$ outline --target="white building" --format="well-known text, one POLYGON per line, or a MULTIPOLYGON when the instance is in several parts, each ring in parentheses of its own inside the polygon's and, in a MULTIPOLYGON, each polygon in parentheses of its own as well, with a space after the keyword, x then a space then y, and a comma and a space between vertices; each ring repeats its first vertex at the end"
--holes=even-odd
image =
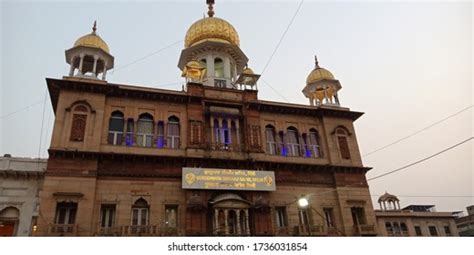
POLYGON ((7 154, 0 158, 0 236, 31 236, 38 214, 38 197, 39 191, 42 186, 44 174, 46 167, 47 159, 13 158, 7 154))

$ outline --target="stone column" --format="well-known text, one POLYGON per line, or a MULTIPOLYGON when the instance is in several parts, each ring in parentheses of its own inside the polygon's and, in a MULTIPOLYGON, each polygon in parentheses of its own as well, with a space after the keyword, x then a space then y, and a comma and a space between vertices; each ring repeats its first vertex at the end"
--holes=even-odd
POLYGON ((310 106, 314 106, 314 102, 313 98, 309 98, 309 100, 310 106))
POLYGON ((248 209, 246 209, 245 212, 245 222, 246 234, 249 235, 250 235, 249 220, 249 216, 248 209))
POLYGON ((105 66, 107 66, 107 62, 104 62, 103 74, 102 75, 102 80, 106 80, 107 67, 105 66))
POLYGON ((85 54, 83 52, 81 55, 80 53, 80 59, 79 68, 79 72, 82 76, 83 74, 83 63, 85 54))
POLYGON ((241 151, 241 147, 240 134, 239 119, 236 119, 235 122, 236 133, 237 147, 238 151, 241 151))
POLYGON ((218 117, 218 119, 219 131, 217 135, 219 136, 219 149, 221 149, 220 145, 222 145, 224 141, 222 131, 221 131, 223 127, 223 119, 220 117, 218 117))
POLYGON ((72 57, 71 60, 70 69, 69 76, 73 76, 74 74, 74 68, 75 70, 74 63, 74 57, 72 57))
POLYGON ((98 57, 99 58, 97 55, 94 55, 94 60, 93 69, 92 71, 95 77, 97 77, 97 72, 96 74, 97 68, 98 57))
POLYGON ((237 68, 235 64, 233 67, 234 73, 234 77, 232 77, 235 82, 237 79, 237 68))
POLYGON ((237 235, 241 235, 241 231, 240 218, 240 211, 237 211, 236 213, 237 231, 237 235))
POLYGON ((337 90, 334 95, 335 101, 337 105, 340 105, 339 98, 338 97, 337 90))
POLYGON ((215 68, 214 63, 214 59, 212 55, 210 54, 206 56, 207 74, 208 81, 208 85, 210 86, 214 86, 215 68))
POLYGON ((224 212, 225 230, 224 228, 225 234, 225 235, 229 235, 228 222, 228 209, 225 209, 224 212))
POLYGON ((327 85, 325 85, 324 88, 324 99, 322 100, 326 99, 326 103, 330 102, 329 101, 328 98, 327 89, 327 85))
POLYGON ((230 70, 231 66, 230 65, 230 61, 228 57, 225 57, 224 60, 224 76, 226 80, 226 87, 230 87, 231 86, 230 81, 231 83, 231 74, 230 70))
POLYGON ((401 210, 400 205, 398 200, 397 203, 398 208, 396 209, 400 210, 400 208, 401 210))
POLYGON ((215 212, 214 219, 214 232, 213 230, 214 234, 216 234, 217 236, 218 230, 219 226, 220 228, 218 219, 219 215, 219 210, 217 209, 213 210, 215 211, 214 214, 215 212))
POLYGON ((214 123, 214 119, 211 115, 210 117, 210 121, 211 135, 211 146, 212 146, 215 144, 215 140, 216 142, 214 135, 215 137, 214 123))

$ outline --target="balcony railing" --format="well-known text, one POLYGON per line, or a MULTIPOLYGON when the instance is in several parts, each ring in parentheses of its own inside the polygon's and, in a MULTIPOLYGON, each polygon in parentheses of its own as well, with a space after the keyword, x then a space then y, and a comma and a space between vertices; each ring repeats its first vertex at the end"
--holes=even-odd
POLYGON ((216 143, 212 143, 208 145, 211 150, 221 151, 238 152, 240 152, 244 150, 244 145, 240 144, 241 145, 236 144, 232 144, 216 143))
POLYGON ((309 226, 305 225, 295 225, 293 229, 293 234, 299 236, 324 236, 328 235, 328 232, 326 228, 322 225, 313 225, 309 226))
POLYGON ((55 236, 76 236, 77 234, 78 225, 76 224, 50 224, 48 227, 48 235, 55 236))
POLYGON ((375 225, 369 225, 365 224, 363 225, 354 225, 354 231, 355 235, 362 235, 360 236, 367 235, 376 235, 375 225))
POLYGON ((176 228, 165 227, 161 227, 154 225, 144 225, 140 226, 134 225, 124 225, 126 226, 121 226, 105 228, 99 228, 98 233, 99 236, 178 236, 179 234, 176 228))

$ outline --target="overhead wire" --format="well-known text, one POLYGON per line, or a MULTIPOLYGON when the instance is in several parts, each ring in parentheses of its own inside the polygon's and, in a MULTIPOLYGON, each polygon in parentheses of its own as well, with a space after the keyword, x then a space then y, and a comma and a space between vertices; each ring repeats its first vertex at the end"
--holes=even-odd
POLYGON ((462 113, 463 112, 468 110, 472 108, 474 105, 469 105, 471 106, 466 107, 459 111, 439 120, 427 126, 397 140, 381 147, 363 155, 361 157, 365 157, 385 149, 398 143, 414 136, 424 131, 428 130, 428 129, 441 123, 462 113))
MULTIPOLYGON (((286 28, 280 38, 277 44, 269 58, 263 68, 260 74, 262 77, 272 60, 274 56, 278 50, 284 38, 289 30, 301 8, 305 0, 301 0, 295 12, 286 28)), ((290 101, 279 92, 271 85, 269 83, 262 79, 263 82, 267 85, 275 92, 286 101, 288 102, 290 101)))
POLYGON ((155 51, 148 54, 133 61, 129 63, 119 67, 115 68, 111 73, 112 75, 117 71, 125 68, 129 66, 144 60, 165 50, 179 43, 183 42, 183 40, 179 40, 170 44, 155 51))

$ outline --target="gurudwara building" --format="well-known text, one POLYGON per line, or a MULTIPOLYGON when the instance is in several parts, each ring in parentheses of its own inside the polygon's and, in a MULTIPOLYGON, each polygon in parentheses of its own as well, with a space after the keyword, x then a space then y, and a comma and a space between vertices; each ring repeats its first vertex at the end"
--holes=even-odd
POLYGON ((214 16, 213 1, 209 1, 208 15, 192 24, 187 31, 178 65, 186 81, 181 91, 159 89, 106 82, 106 74, 114 65, 114 57, 105 41, 97 33, 95 24, 92 33, 79 38, 66 53, 66 61, 70 66, 70 74, 60 79, 46 78, 55 119, 43 189, 40 194, 40 207, 36 235, 74 235, 83 236, 108 235, 125 236, 148 235, 154 236, 177 235, 233 236, 332 235, 377 235, 374 212, 365 175, 369 168, 363 166, 353 123, 364 113, 352 111, 340 103, 339 96, 341 85, 331 72, 321 67, 317 60, 301 89, 309 104, 294 104, 259 100, 257 88, 258 75, 247 66, 248 58, 239 46, 240 39, 236 30, 229 22, 214 16), (308 205, 303 207, 296 202, 301 198, 307 199, 308 205))

